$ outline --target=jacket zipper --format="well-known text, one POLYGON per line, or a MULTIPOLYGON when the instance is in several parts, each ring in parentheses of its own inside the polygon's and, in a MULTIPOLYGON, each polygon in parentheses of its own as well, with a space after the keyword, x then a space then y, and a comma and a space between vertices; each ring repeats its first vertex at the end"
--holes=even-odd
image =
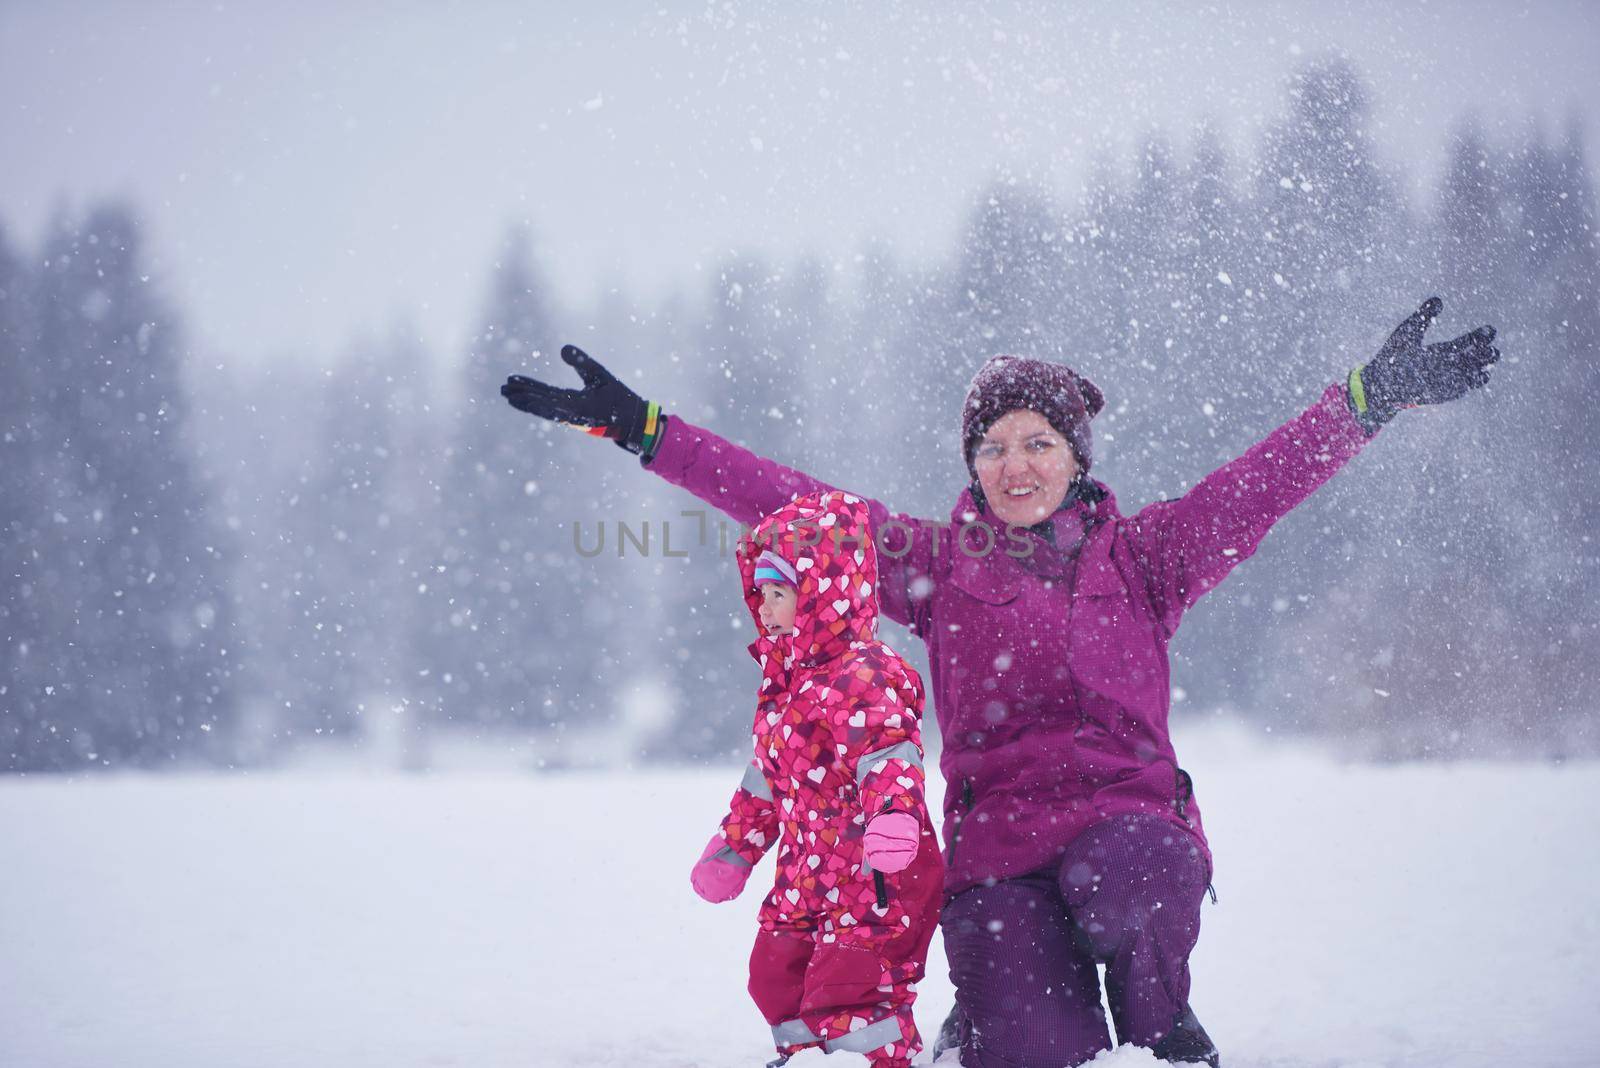
MULTIPOLYGON (((881 910, 887 910, 890 902, 885 874, 881 871, 874 868, 872 873, 877 907, 881 910)), ((886 800, 878 814, 892 811, 892 805, 886 800)), ((864 857, 863 865, 868 866, 864 857)))

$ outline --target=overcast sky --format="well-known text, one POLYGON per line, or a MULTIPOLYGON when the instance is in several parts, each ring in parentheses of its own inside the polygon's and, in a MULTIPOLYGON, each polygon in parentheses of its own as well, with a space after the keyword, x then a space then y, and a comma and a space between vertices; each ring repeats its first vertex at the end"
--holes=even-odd
POLYGON ((1185 148, 1193 123, 1209 119, 1246 155, 1260 127, 1282 111, 1284 83, 1297 62, 1336 47, 1348 52, 1375 89, 1377 129, 1384 154, 1436 171, 1450 122, 1472 109, 1496 137, 1518 132, 1534 112, 1554 131, 1573 106, 1584 108, 1592 163, 1600 125, 1600 3, 1049 4, 299 3, 0 3, 0 225, 31 248, 54 209, 114 193, 143 210, 159 275, 183 308, 198 343, 225 359, 334 354, 356 333, 408 316, 433 346, 457 352, 477 318, 489 261, 509 220, 526 220, 538 236, 543 266, 562 294, 584 305, 601 284, 702 286, 718 257, 735 248, 846 258, 872 236, 890 239, 915 258, 947 249, 978 185, 1003 167, 1072 193, 1103 151, 1127 166, 1133 141, 1159 127, 1185 148))

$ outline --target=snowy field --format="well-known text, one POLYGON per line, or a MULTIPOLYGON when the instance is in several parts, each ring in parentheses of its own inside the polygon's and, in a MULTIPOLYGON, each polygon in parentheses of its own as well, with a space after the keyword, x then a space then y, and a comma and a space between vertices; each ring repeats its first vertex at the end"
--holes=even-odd
MULTIPOLYGON (((686 876, 740 772, 729 769, 581 774, 280 772, 262 775, 9 780, 0 788, 0 1065, 183 1068, 190 1066, 607 1066, 752 1068, 770 1057, 765 1028, 744 994, 744 964, 766 864, 738 903, 714 908, 693 897, 686 876)), ((1218 859, 1217 889, 1194 960, 1195 1006, 1232 1068, 1573 1065, 1596 1063, 1600 766, 1488 765, 1366 767, 1230 730, 1190 728, 1178 741, 1202 798, 1218 859)), ((917 1015, 931 1034, 952 999, 937 938, 917 1015)), ((794 1068, 864 1062, 812 1052, 792 1061, 794 1068)), ((1124 1050, 1096 1063, 1153 1065, 1144 1051, 1124 1050)))

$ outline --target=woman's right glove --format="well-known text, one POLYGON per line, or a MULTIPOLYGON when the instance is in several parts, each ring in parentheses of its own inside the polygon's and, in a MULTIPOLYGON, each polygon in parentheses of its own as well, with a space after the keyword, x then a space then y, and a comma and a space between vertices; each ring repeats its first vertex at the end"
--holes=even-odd
POLYGON ((653 455, 666 424, 658 404, 645 401, 591 357, 575 346, 567 345, 560 350, 563 361, 578 371, 585 385, 579 390, 559 388, 523 375, 510 375, 501 389, 502 396, 513 406, 524 412, 577 427, 592 435, 610 438, 627 451, 641 455, 647 462, 653 455))
POLYGON ((712 836, 700 858, 691 871, 691 883, 696 893, 708 902, 719 903, 734 899, 741 893, 753 869, 751 865, 731 849, 720 833, 712 836))
POLYGON ((1490 367, 1501 355, 1492 343, 1497 332, 1489 324, 1449 341, 1424 346, 1421 341, 1426 330, 1442 309, 1441 298, 1431 297, 1396 329, 1373 360, 1351 372, 1348 383, 1351 407, 1369 437, 1403 407, 1448 402, 1488 383, 1490 367))
POLYGON ((917 818, 907 811, 882 812, 867 823, 863 840, 865 858, 873 869, 889 874, 900 872, 910 865, 917 854, 921 829, 917 818))

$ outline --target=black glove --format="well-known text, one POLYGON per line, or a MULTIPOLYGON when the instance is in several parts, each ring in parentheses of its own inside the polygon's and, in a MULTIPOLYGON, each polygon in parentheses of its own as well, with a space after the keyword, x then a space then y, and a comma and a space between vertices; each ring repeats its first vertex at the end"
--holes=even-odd
POLYGON ((583 429, 589 434, 612 439, 619 446, 648 460, 653 456, 666 424, 658 404, 645 401, 592 358, 575 346, 567 345, 560 350, 563 361, 577 370, 585 385, 579 390, 559 388, 522 375, 510 375, 501 389, 502 396, 515 408, 534 415, 583 429))
POLYGON ((1401 408, 1452 401, 1489 382, 1489 367, 1501 356, 1493 344, 1495 329, 1488 324, 1452 340, 1423 346, 1421 338, 1442 307, 1442 300, 1433 296, 1396 328, 1372 361, 1350 373, 1349 402, 1366 432, 1372 434, 1401 408))

